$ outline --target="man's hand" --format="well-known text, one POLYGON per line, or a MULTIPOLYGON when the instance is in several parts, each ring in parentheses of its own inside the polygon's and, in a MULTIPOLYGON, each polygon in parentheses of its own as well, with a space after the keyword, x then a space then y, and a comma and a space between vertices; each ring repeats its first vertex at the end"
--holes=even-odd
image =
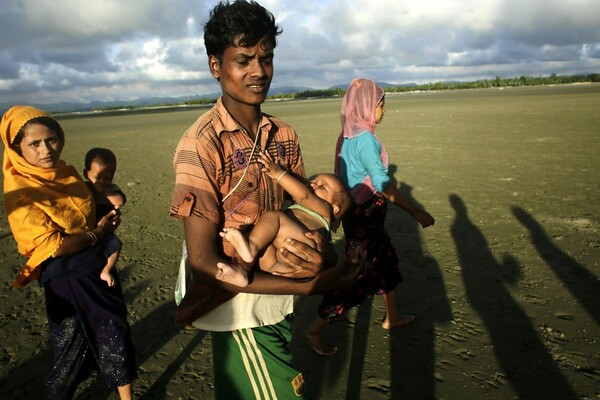
MULTIPOLYGON (((310 279, 314 278, 316 274, 312 271, 300 268, 296 268, 290 271, 281 271, 273 270, 269 271, 272 275, 293 279, 310 279)), ((288 268, 289 270, 289 265, 285 264, 288 268)))
POLYGON ((367 253, 362 246, 358 246, 350 252, 350 254, 334 267, 325 270, 315 277, 312 282, 313 286, 310 294, 326 294, 345 289, 355 283, 365 271, 367 257, 367 253))
POLYGON ((324 249, 328 247, 328 242, 323 236, 316 231, 306 232, 306 237, 316 242, 316 249, 307 244, 291 238, 286 239, 283 247, 279 249, 279 256, 284 259, 286 263, 298 270, 305 270, 310 272, 314 275, 318 273, 326 267, 332 265, 330 257, 324 257, 324 249))

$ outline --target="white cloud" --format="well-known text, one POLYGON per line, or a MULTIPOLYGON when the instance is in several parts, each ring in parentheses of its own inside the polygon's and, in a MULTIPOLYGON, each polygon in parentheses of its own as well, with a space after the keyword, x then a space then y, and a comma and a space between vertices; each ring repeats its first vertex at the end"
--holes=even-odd
MULTIPOLYGON (((296 86, 322 88, 345 83, 358 75, 392 83, 482 79, 497 76, 543 75, 600 72, 600 8, 595 0, 421 0, 417 1, 345 0, 265 0, 260 3, 273 12, 284 31, 276 49, 276 73, 273 86, 296 86)), ((202 35, 202 25, 216 1, 194 0, 132 0, 128 1, 106 0, 93 2, 72 0, 0 0, 0 101, 48 103, 52 102, 130 99, 139 97, 192 95, 218 91, 218 85, 208 73, 202 35)))

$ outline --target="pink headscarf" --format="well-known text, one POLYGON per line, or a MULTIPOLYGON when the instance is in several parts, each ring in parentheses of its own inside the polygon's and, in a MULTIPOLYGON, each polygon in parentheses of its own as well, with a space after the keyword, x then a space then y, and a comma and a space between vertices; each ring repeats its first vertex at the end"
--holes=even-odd
MULTIPOLYGON (((388 167, 388 155, 383 145, 379 139, 375 134, 376 121, 375 120, 375 109, 384 96, 384 89, 371 80, 362 78, 357 78, 351 82, 343 99, 341 110, 341 118, 342 130, 338 138, 336 146, 336 153, 334 171, 337 176, 341 175, 340 166, 341 150, 344 139, 352 139, 361 134, 367 131, 374 135, 381 145, 381 149, 380 156, 384 166, 388 167)), ((362 185, 358 185, 351 191, 355 201, 360 204, 377 192, 373 185, 369 176, 367 175, 362 185)))

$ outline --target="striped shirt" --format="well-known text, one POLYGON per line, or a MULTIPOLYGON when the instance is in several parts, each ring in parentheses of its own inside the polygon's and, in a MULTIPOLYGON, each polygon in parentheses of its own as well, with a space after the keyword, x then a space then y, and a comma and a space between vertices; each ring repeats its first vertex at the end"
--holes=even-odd
MULTIPOLYGON (((255 223, 264 212, 272 210, 281 210, 283 203, 283 189, 262 172, 262 165, 258 160, 260 148, 265 150, 287 170, 303 177, 305 173, 297 134, 291 127, 280 120, 266 114, 262 115, 256 146, 254 141, 229 113, 220 99, 211 109, 197 119, 185 132, 180 140, 175 152, 173 164, 175 175, 175 186, 171 200, 170 215, 180 219, 191 216, 206 219, 222 227, 242 228, 255 223)), ((229 330, 246 328, 279 322, 290 311, 290 296, 249 295, 242 293, 204 316, 199 320, 215 320, 201 327, 207 330, 229 330), (269 311, 249 311, 246 303, 244 314, 250 312, 255 314, 232 317, 230 322, 219 310, 226 305, 231 313, 232 304, 242 301, 241 297, 248 298, 243 301, 265 305, 266 297, 272 298, 269 302, 286 304, 269 311)), ((222 241, 223 255, 232 256, 234 251, 230 244, 222 241)))

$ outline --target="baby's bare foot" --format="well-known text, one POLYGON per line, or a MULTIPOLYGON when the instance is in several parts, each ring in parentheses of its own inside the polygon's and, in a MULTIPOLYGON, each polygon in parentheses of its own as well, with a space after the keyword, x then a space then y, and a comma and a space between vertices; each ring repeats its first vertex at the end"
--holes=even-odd
POLYGON ((216 279, 220 280, 233 285, 241 287, 246 287, 249 283, 249 279, 247 274, 241 266, 235 267, 221 262, 217 263, 217 268, 216 279))
POLYGON ((224 238, 226 241, 230 242, 237 252, 240 258, 244 261, 248 263, 254 262, 254 257, 251 253, 250 249, 245 237, 240 230, 233 228, 224 228, 222 232, 220 232, 220 236, 224 238))
POLYGON ((106 282, 109 287, 111 287, 115 285, 115 280, 113 276, 110 271, 106 270, 103 270, 100 275, 100 278, 106 282))

